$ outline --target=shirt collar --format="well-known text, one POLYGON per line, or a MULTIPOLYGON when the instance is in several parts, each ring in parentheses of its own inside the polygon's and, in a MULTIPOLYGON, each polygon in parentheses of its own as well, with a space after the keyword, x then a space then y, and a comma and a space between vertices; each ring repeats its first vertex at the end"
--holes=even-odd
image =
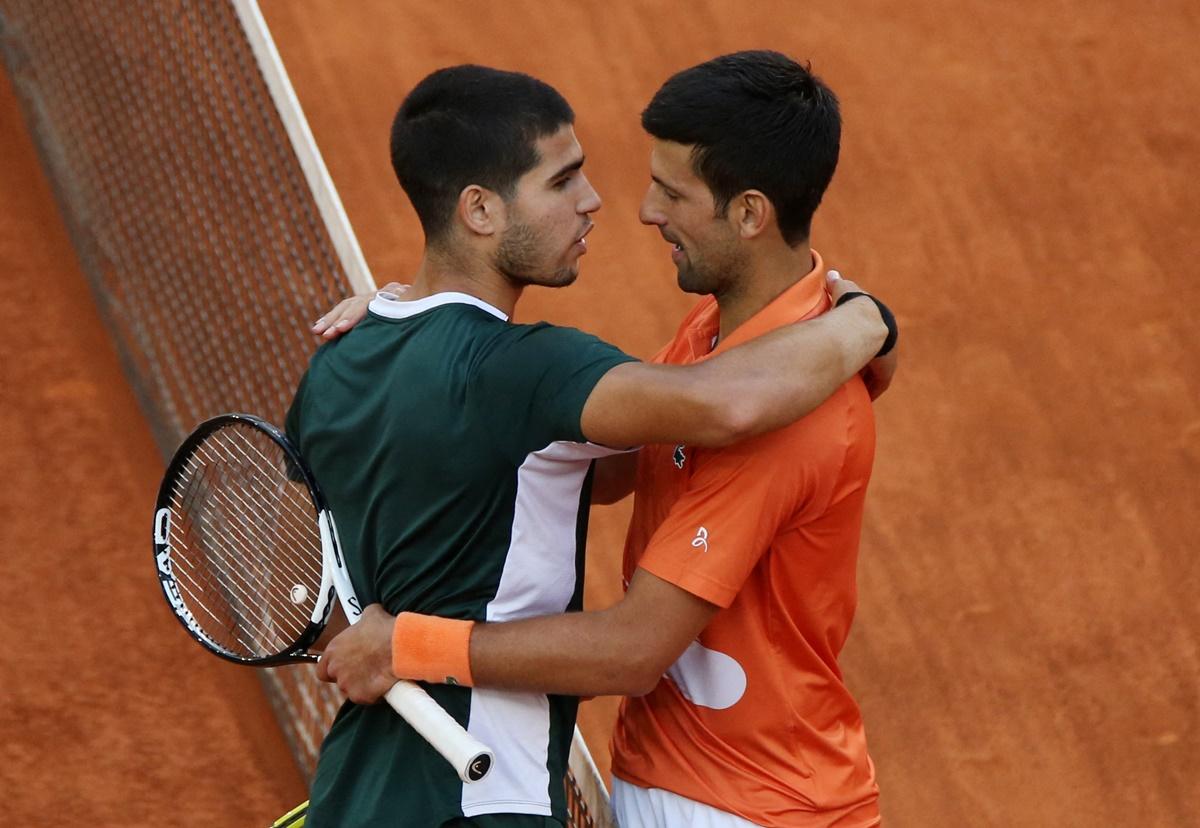
POLYGON ((479 308, 506 322, 509 318, 504 312, 479 298, 468 294, 457 292, 441 292, 415 300, 402 300, 397 295, 381 290, 370 303, 368 308, 371 313, 389 319, 404 319, 421 313, 436 307, 452 304, 465 304, 479 308))
POLYGON ((711 343, 719 333, 720 319, 719 307, 715 300, 711 300, 711 306, 698 315, 688 333, 689 344, 695 356, 718 353, 749 341, 776 329, 814 315, 828 309, 831 303, 825 284, 825 265, 818 252, 812 249, 813 268, 803 277, 784 291, 750 318, 744 322, 714 348, 711 343))

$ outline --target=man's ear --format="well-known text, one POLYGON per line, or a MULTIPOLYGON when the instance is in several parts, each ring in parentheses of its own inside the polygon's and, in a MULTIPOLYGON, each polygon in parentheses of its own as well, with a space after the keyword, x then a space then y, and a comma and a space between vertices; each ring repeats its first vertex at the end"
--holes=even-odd
POLYGON ((479 185, 472 184, 463 189, 458 198, 456 213, 460 221, 468 231, 477 235, 490 236, 502 230, 505 217, 504 202, 496 193, 479 185))
POLYGON ((727 214, 736 230, 742 238, 755 238, 772 226, 775 220, 775 212, 773 204, 760 190, 746 190, 731 199, 727 214))

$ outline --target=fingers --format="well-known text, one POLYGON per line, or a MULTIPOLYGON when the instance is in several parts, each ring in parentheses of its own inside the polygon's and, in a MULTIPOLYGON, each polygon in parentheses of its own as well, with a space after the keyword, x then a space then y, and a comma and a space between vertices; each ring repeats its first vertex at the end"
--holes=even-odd
POLYGON ((374 296, 368 295, 350 297, 340 302, 334 308, 319 319, 311 328, 312 332, 328 342, 335 339, 348 331, 365 317, 371 300, 374 296))
POLYGON ((826 284, 835 304, 840 297, 846 293, 863 290, 858 284, 851 280, 845 278, 836 270, 829 270, 826 275, 826 284))
POLYGON ((386 683, 374 682, 366 683, 352 687, 338 686, 351 701, 361 705, 368 705, 378 703, 395 682, 394 678, 392 681, 386 683))
POLYGON ((354 323, 344 318, 342 318, 326 328, 321 335, 327 342, 337 338, 346 332, 352 327, 354 323))
POLYGON ((336 681, 331 671, 332 662, 327 652, 319 658, 317 664, 317 676, 320 681, 325 682, 332 682, 336 681))
POLYGON ((396 680, 391 671, 391 638, 395 620, 379 603, 372 603, 365 608, 357 623, 347 626, 329 641, 317 665, 317 677, 324 682, 335 683, 348 698, 359 704, 374 704, 389 690, 396 680))
POLYGON ((897 349, 894 349, 885 356, 874 359, 863 369, 862 376, 871 399, 875 400, 891 387, 898 365, 898 356, 897 349))
MULTIPOLYGON (((350 297, 341 301, 332 309, 313 324, 311 331, 325 341, 332 341, 349 331, 366 316, 371 301, 376 295, 372 293, 350 297)), ((379 291, 399 295, 409 290, 410 286, 394 281, 383 286, 379 291)))
POLYGON ((887 390, 888 382, 881 379, 866 369, 863 376, 865 386, 868 391, 870 399, 873 401, 877 399, 887 390))
POLYGON ((343 312, 348 304, 354 301, 355 297, 351 297, 340 302, 332 309, 315 322, 311 329, 313 333, 320 335, 335 327, 336 323, 341 320, 343 312))

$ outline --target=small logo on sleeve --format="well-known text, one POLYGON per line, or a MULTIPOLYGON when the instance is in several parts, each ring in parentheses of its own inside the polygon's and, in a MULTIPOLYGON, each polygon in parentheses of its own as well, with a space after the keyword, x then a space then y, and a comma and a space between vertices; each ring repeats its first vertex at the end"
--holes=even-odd
POLYGON ((673 460, 677 469, 683 469, 686 461, 685 445, 681 443, 675 447, 673 455, 673 460))
POLYGON ((708 550, 708 532, 706 528, 702 526, 698 529, 696 536, 692 540, 691 545, 695 548, 701 549, 706 553, 708 550))

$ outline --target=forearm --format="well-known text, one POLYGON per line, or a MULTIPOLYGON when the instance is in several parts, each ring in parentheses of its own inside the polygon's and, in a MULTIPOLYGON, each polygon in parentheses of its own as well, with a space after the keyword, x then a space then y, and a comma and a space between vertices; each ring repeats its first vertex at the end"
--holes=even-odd
POLYGON ((317 667, 319 679, 336 682, 345 694, 358 703, 372 703, 382 696, 398 677, 436 682, 452 680, 483 686, 573 695, 636 695, 648 692, 718 611, 718 607, 640 569, 633 576, 624 599, 608 610, 551 616, 503 623, 479 623, 408 613, 392 616, 375 603, 366 607, 360 620, 333 639, 317 667))
MULTIPOLYGON (((450 680, 478 686, 572 695, 635 695, 648 692, 711 616, 708 609, 685 606, 673 615, 676 629, 649 616, 635 626, 636 614, 625 604, 600 612, 572 613, 504 623, 477 623, 409 613, 391 616, 376 603, 368 606, 359 622, 340 633, 328 645, 318 666, 318 678, 334 682, 357 703, 374 703, 399 678, 439 682, 450 680)), ((685 598, 694 605, 699 599, 685 598)))
POLYGON ((643 636, 654 636, 654 629, 634 630, 612 610, 545 617, 499 624, 477 624, 472 632, 470 650, 471 671, 476 685, 519 690, 530 690, 569 695, 639 695, 651 689, 668 665, 658 664, 643 636))
POLYGON ((628 363, 610 370, 599 382, 588 399, 581 418, 582 430, 589 440, 609 446, 683 442, 698 446, 722 446, 783 426, 811 412, 871 360, 887 337, 887 328, 871 300, 863 299, 849 302, 816 319, 787 326, 699 363, 683 366, 628 363))
POLYGON ((883 343, 888 331, 870 300, 850 302, 816 319, 788 326, 721 354, 695 367, 706 372, 704 382, 711 393, 726 401, 730 408, 722 418, 739 439, 778 428, 802 417, 816 408, 871 361, 883 343))
POLYGON ((606 505, 615 503, 632 493, 635 486, 638 452, 633 451, 602 458, 596 461, 591 494, 592 505, 606 505))

